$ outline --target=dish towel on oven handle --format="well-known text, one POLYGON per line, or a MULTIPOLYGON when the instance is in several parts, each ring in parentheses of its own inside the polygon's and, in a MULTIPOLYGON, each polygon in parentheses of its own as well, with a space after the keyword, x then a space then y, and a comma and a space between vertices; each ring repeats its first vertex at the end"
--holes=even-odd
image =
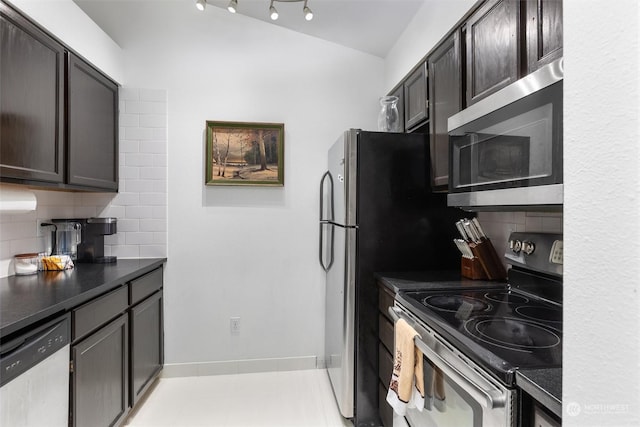
POLYGON ((414 339, 419 334, 403 319, 399 319, 395 324, 395 342, 393 371, 386 400, 392 407, 397 414, 404 416, 408 408, 416 408, 421 412, 424 407, 424 388, 423 365, 423 356, 421 351, 415 346, 414 339))

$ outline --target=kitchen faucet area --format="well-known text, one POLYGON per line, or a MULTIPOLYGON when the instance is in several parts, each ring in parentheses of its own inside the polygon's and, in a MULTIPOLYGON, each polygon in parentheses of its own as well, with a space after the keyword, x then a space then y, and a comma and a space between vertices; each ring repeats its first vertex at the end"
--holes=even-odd
POLYGON ((0 427, 204 426, 449 427, 623 427, 640 425, 640 246, 620 243, 640 239, 640 2, 636 0, 261 0, 0 0, 0 427))

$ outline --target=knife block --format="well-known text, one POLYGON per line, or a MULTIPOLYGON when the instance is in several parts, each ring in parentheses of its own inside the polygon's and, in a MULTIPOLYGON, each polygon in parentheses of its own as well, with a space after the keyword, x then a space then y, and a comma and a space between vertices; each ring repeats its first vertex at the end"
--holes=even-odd
POLYGON ((466 278, 475 280, 482 279, 487 279, 487 276, 478 258, 473 258, 473 259, 462 257, 461 260, 461 275, 466 278))
POLYGON ((488 279, 493 280, 505 280, 507 277, 506 271, 490 240, 486 239, 478 243, 470 243, 469 245, 474 255, 479 261, 488 279))

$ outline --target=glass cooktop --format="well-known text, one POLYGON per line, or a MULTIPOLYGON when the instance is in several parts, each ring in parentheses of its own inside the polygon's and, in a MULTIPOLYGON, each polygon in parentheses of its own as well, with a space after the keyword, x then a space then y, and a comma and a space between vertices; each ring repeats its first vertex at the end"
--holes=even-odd
POLYGON ((507 288, 496 288, 460 290, 403 291, 398 294, 398 301, 424 322, 475 362, 491 371, 508 385, 513 384, 515 370, 519 368, 532 368, 561 366, 562 358, 562 306, 512 291, 507 288))

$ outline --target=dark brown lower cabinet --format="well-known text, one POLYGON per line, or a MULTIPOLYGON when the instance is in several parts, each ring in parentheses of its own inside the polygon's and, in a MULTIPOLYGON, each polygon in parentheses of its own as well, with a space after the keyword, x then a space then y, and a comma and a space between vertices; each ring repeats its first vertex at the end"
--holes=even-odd
POLYGON ((162 291, 159 291, 130 309, 131 334, 131 402, 133 406, 146 391, 162 368, 163 364, 163 296, 162 291))
POLYGON ((129 410, 129 371, 128 367, 129 345, 129 330, 128 315, 125 313, 110 323, 76 344, 72 346, 73 371, 72 375, 71 426, 110 426, 119 424, 126 416, 129 410))
POLYGON ((384 427, 392 427, 393 423, 393 408, 386 402, 386 398, 393 368, 394 334, 394 325, 387 311, 390 306, 393 306, 395 295, 391 290, 381 283, 379 283, 378 292, 378 334, 379 341, 378 348, 378 371, 379 387, 378 400, 379 414, 384 427))

